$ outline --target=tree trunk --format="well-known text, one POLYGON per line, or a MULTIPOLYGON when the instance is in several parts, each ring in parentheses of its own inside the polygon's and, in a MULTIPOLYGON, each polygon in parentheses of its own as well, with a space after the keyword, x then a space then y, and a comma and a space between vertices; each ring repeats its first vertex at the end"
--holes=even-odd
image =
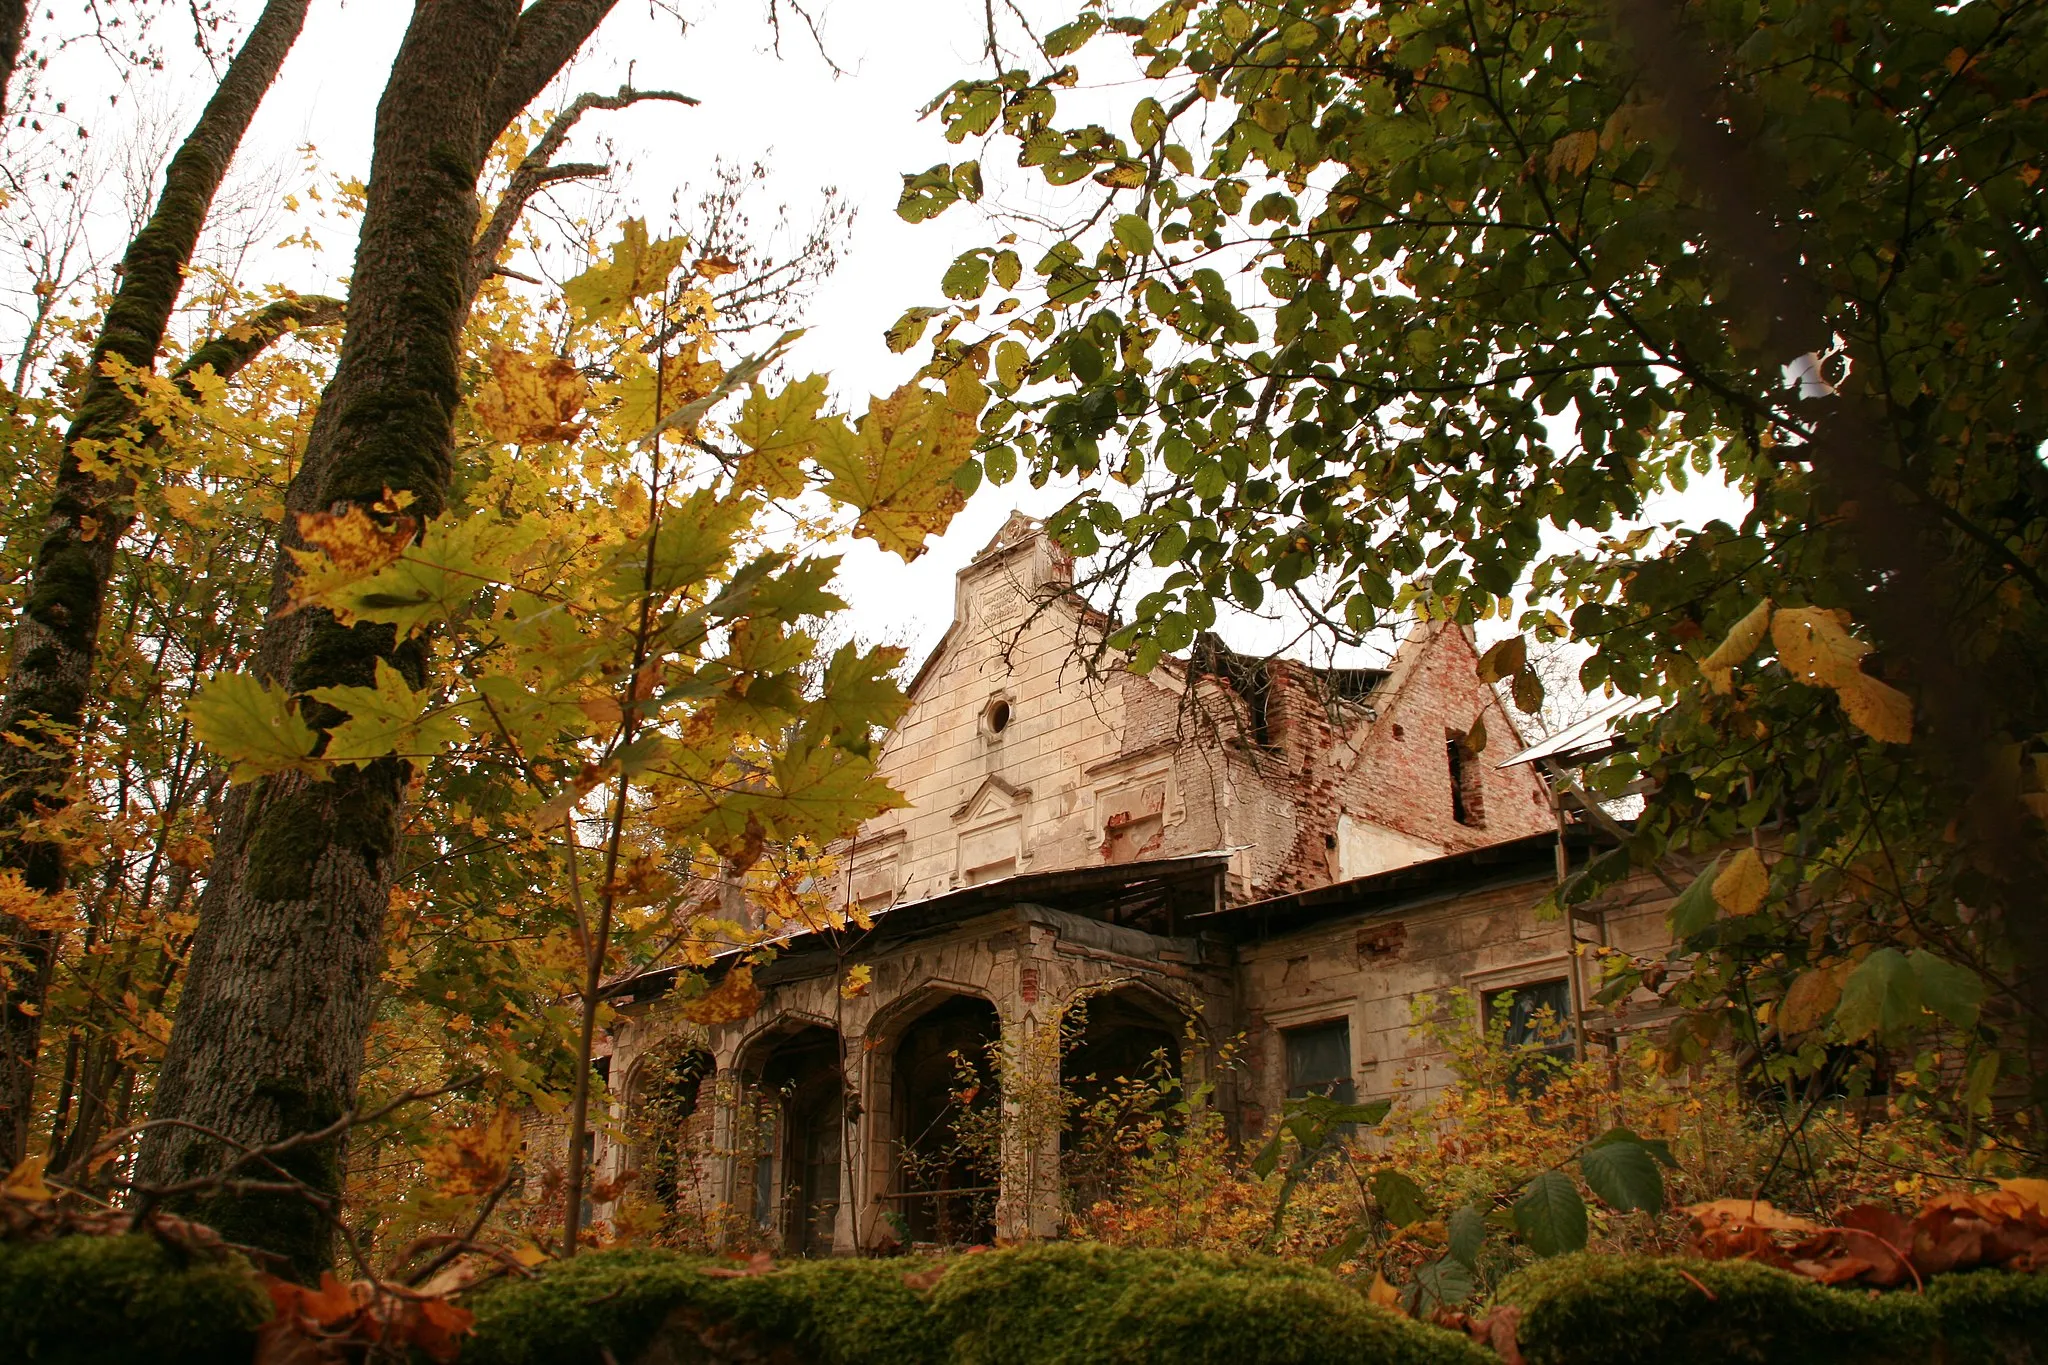
POLYGON ((26 35, 28 16, 28 0, 0 0, 0 114, 5 114, 7 107, 6 99, 26 35))
MULTIPOLYGON (((395 758, 337 772, 323 783, 290 773, 233 790, 225 804, 183 993, 151 1118, 183 1121, 149 1130, 137 1174, 144 1186, 200 1177, 224 1167, 232 1156, 192 1124, 253 1147, 333 1124, 351 1109, 384 956, 382 935, 409 764, 395 758)), ((470 252, 479 217, 476 190, 485 152, 500 130, 578 48, 612 0, 542 0, 520 16, 515 0, 420 0, 379 108, 372 169, 341 357, 310 436, 300 482, 318 488, 311 505, 335 511, 376 503, 387 490, 413 494, 412 516, 432 517, 444 509, 452 472, 460 336, 470 305, 470 252)), ((331 1264, 331 1208, 343 1176, 346 1137, 294 1149, 275 1164, 315 1196, 217 1192, 182 1201, 231 1239, 276 1252, 307 1278, 331 1264)), ((389 625, 340 626, 326 611, 272 612, 258 664, 299 694, 320 686, 371 683, 380 658, 422 687, 427 647, 421 639, 400 643, 389 625)), ((302 703, 307 720, 323 731, 341 718, 334 709, 302 703)), ((289 591, 283 565, 273 603, 289 591)))
MULTIPOLYGON (((54 894, 64 888, 62 847, 34 831, 34 822, 63 803, 74 769, 72 742, 84 717, 106 588, 116 547, 133 520, 133 475, 88 467, 79 456, 132 439, 136 407, 118 381, 103 372, 110 360, 144 371, 153 367, 203 223, 236 149, 303 24, 308 0, 270 0, 192 131, 170 163, 156 210, 125 253, 119 290, 109 306, 61 457, 56 488, 33 563, 27 599, 14 627, 0 728, 8 742, 0 745, 0 868, 18 871, 31 889, 54 894)), ((0 915, 0 943, 9 958, 5 999, 0 1004, 0 1165, 10 1165, 24 1156, 33 1097, 41 1012, 54 964, 55 935, 49 930, 0 915)))

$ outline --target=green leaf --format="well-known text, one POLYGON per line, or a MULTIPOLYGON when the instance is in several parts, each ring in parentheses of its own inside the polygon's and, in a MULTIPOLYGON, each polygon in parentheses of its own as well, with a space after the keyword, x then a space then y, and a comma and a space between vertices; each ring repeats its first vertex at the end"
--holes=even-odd
POLYGON ((1468 1205, 1453 1211, 1447 1221, 1448 1255, 1470 1269, 1476 1269, 1477 1259, 1485 1241, 1486 1227, 1484 1216, 1478 1209, 1468 1205))
POLYGON ((1719 915, 1719 906, 1713 895, 1713 886, 1721 866, 1721 858, 1718 854, 1713 863, 1703 870, 1671 906, 1669 915, 1673 937, 1682 942, 1712 925, 1719 915))
POLYGON ((1100 30, 1103 22, 1101 16, 1092 13, 1083 15, 1071 22, 1054 29, 1046 35, 1043 45, 1046 56, 1054 59, 1071 54, 1082 46, 1100 30))
POLYGON ((1112 234, 1115 240, 1134 256, 1142 256, 1152 252, 1154 245, 1152 228, 1145 218, 1136 214, 1126 214, 1117 218, 1112 227, 1112 234))
POLYGON ((1367 1186, 1375 1202, 1390 1224, 1396 1227, 1405 1227, 1423 1220, 1427 1214, 1426 1196, 1420 1186, 1409 1176, 1391 1168, 1381 1167, 1368 1178, 1367 1186))
POLYGON ((1451 1256, 1418 1267, 1415 1273, 1415 1283, 1418 1293, 1418 1307, 1424 1315, 1438 1308, 1449 1309, 1467 1301, 1478 1291, 1470 1269, 1451 1256))
POLYGON ((1276 1132, 1255 1156, 1251 1164, 1251 1170, 1259 1179, 1269 1178, 1277 1168, 1282 1146, 1282 1133, 1276 1132))
POLYGON ((335 686, 312 689, 307 696, 345 712, 349 719, 333 729, 324 756, 332 762, 362 764, 390 755, 412 758, 430 757, 463 737, 464 728, 458 715, 448 708, 433 709, 435 689, 414 692, 398 669, 380 657, 375 664, 375 687, 335 686))
POLYGON ((1969 968, 1937 956, 1924 949, 1914 949, 1908 956, 1923 1008, 1940 1016, 1961 1029, 1975 1027, 1986 991, 1982 978, 1969 968))
POLYGON ((1640 1209, 1655 1215, 1661 1212, 1663 1205, 1663 1183, 1656 1159, 1644 1145, 1632 1140, 1614 1140, 1611 1135, 1582 1152, 1579 1161, 1581 1172, 1592 1191, 1610 1206, 1620 1211, 1640 1209))
POLYGON ((881 648, 863 651, 850 642, 840 647, 827 664, 817 699, 807 708, 805 724, 821 739, 864 754, 871 730, 893 724, 900 716, 908 700, 892 675, 904 656, 900 648, 881 648))
POLYGON ((1857 1041, 1868 1037, 1894 1034, 1919 1022, 1922 1009, 1919 980, 1909 959, 1896 949, 1887 947, 1872 952, 1855 967, 1844 982, 1835 1013, 1836 1024, 1844 1041, 1857 1041))
POLYGON ((1017 252, 1009 249, 1003 249, 996 254, 992 262, 992 273, 997 284, 1005 290, 1015 288, 1021 278, 1022 269, 1021 260, 1017 252))
POLYGON ((977 252, 967 252, 958 257, 944 274, 941 283, 942 291, 949 297, 965 301, 978 298, 986 291, 990 272, 990 264, 987 257, 977 252))
POLYGON ((200 688, 184 706, 196 738, 232 763, 231 782, 240 783, 273 773, 296 770, 324 778, 321 765, 310 760, 319 737, 300 717, 287 692, 261 682, 249 674, 221 674, 200 688))
POLYGON ((1164 109, 1157 99, 1148 96, 1141 99, 1134 108, 1130 122, 1133 141, 1140 150, 1150 150, 1163 134, 1168 123, 1164 109))
POLYGON ((1587 1242, 1588 1230, 1586 1210, 1582 1199, 1570 1178, 1559 1171, 1545 1171, 1533 1179, 1514 1206, 1514 1223, 1522 1238, 1539 1256, 1548 1257, 1584 1249, 1587 1242))
POLYGON ((1368 1225, 1361 1223, 1354 1226, 1337 1242, 1317 1257, 1317 1263, 1325 1268, 1333 1268, 1351 1257, 1366 1241, 1371 1234, 1368 1225))

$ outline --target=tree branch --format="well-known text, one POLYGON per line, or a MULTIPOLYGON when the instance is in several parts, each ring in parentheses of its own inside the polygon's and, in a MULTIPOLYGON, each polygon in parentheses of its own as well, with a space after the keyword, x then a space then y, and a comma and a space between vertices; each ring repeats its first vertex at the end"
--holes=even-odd
POLYGON ((605 96, 589 93, 578 97, 552 121, 547 130, 516 169, 473 250, 471 294, 492 273, 528 201, 548 185, 566 180, 606 174, 610 167, 597 163, 551 163, 582 116, 592 109, 619 110, 644 101, 664 101, 692 105, 700 103, 695 98, 672 91, 639 91, 623 85, 615 95, 605 96))

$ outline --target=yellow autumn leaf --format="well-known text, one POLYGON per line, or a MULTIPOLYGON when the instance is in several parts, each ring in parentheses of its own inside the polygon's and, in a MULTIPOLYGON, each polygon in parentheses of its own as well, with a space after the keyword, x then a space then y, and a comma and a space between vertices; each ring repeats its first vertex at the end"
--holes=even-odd
POLYGON ((1997 1181, 2001 1190, 2015 1195, 2041 1213, 2048 1214, 2048 1180, 2036 1178, 2010 1178, 1997 1181))
POLYGON ((1777 1019, 1780 1033, 1788 1036, 1806 1033, 1819 1025, 1832 1012, 1840 997, 1845 964, 1836 963, 1806 971, 1793 981, 1779 1005, 1777 1019))
POLYGON ((1568 175, 1583 175, 1591 165, 1598 148, 1598 132, 1589 129, 1567 134, 1553 143, 1548 160, 1549 177, 1554 181, 1568 175))
POLYGON ((1772 610, 1771 599, 1765 598, 1736 624, 1717 648, 1700 663, 1701 671, 1715 692, 1725 694, 1732 690, 1732 668, 1752 654, 1768 629, 1772 610))
POLYGON ((1384 1309, 1399 1311, 1400 1293, 1385 1277, 1383 1273, 1376 1271, 1373 1282, 1367 1294, 1369 1302, 1384 1309))
POLYGON ((1717 876, 1712 887, 1715 901, 1729 914, 1738 916, 1752 914, 1761 906, 1768 890, 1768 871, 1755 849, 1746 847, 1738 853, 1717 876))
POLYGON ((1848 634, 1841 614, 1821 608, 1779 608, 1771 618, 1771 635, 1780 663, 1795 677, 1808 684, 1838 688, 1847 677, 1860 672, 1860 660, 1871 649, 1868 644, 1848 634))
POLYGON ((1844 711, 1852 723, 1866 734, 1882 742, 1903 744, 1911 742, 1913 728, 1913 706, 1910 698, 1898 690, 1858 670, 1837 685, 1836 691, 1844 711))
POLYGON ((48 1201, 56 1197, 42 1180, 47 1158, 41 1154, 26 1158, 12 1169, 0 1187, 0 1192, 11 1198, 34 1202, 48 1201))
POLYGON ((364 507, 351 505, 342 513, 309 513, 298 516, 299 535, 312 549, 290 551, 300 570, 292 585, 289 609, 320 602, 331 593, 376 573, 397 559, 414 539, 419 527, 415 520, 402 516, 385 523, 372 518, 364 507))
POLYGON ((843 998, 851 1000, 866 994, 872 983, 872 968, 865 963, 849 967, 839 992, 843 998))
POLYGON ((976 414, 955 406, 948 395, 909 383, 887 397, 871 398, 868 412, 854 427, 826 428, 816 462, 829 478, 825 493, 859 512, 855 531, 908 561, 923 553, 925 538, 942 531, 966 500, 952 478, 970 453, 977 434, 976 414))
POLYGON ((815 457, 824 429, 829 426, 845 427, 842 418, 820 415, 826 394, 826 378, 812 374, 773 393, 755 384, 732 427, 733 434, 747 449, 739 464, 739 480, 775 498, 795 497, 809 485, 804 463, 815 457))
POLYGON ((558 355, 537 356, 502 350, 491 353, 491 378, 480 386, 473 406, 478 420, 495 440, 508 444, 575 440, 585 428, 575 420, 587 401, 587 385, 574 363, 558 355))
POLYGON ((73 926, 74 899, 69 892, 54 896, 29 887, 18 869, 0 869, 0 913, 32 928, 46 932, 60 932, 73 926))
POLYGON ((510 1107, 502 1107, 488 1123, 474 1127, 449 1130, 444 1140, 420 1151, 420 1158, 428 1176, 442 1194, 453 1196, 474 1196, 492 1193, 503 1181, 519 1147, 520 1127, 518 1116, 510 1107))
POLYGON ((731 968, 720 982, 710 990, 685 1004, 681 1012, 689 1022, 706 1026, 736 1022, 748 1018, 758 1010, 764 998, 764 992, 754 984, 751 965, 741 964, 731 968))

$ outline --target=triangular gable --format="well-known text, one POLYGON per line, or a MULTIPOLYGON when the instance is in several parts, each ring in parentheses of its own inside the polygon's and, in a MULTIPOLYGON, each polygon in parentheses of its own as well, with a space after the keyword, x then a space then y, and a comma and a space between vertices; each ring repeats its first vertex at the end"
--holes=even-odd
POLYGON ((996 775, 989 775, 979 784, 964 802, 951 813, 955 822, 981 818, 997 809, 1006 809, 1025 804, 1031 796, 1030 789, 1017 787, 996 775))

